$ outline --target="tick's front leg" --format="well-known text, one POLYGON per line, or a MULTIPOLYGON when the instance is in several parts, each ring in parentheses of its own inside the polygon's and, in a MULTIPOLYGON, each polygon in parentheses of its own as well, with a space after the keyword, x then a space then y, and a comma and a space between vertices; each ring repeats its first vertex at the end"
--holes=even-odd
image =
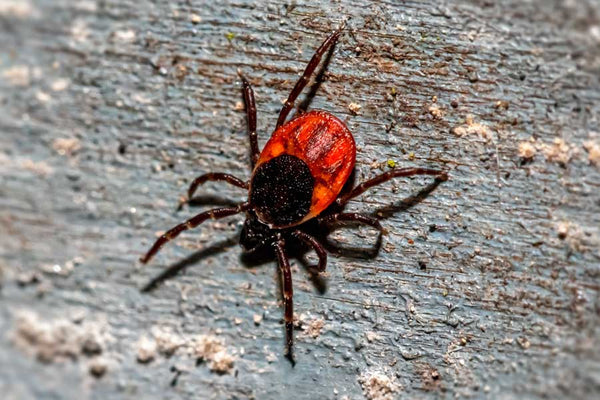
POLYGON ((293 354, 293 292, 291 270, 288 257, 285 252, 285 241, 281 239, 274 243, 275 250, 278 260, 279 268, 281 273, 283 286, 284 312, 284 316, 286 332, 286 356, 294 366, 295 362, 293 354))

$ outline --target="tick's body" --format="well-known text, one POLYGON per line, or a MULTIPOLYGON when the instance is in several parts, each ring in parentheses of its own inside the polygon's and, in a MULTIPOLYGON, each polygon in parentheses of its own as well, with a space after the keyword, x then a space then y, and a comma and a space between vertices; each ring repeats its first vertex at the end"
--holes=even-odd
POLYGON ((190 186, 187 196, 191 198, 197 187, 207 181, 224 181, 248 191, 248 201, 233 207, 210 210, 199 214, 163 234, 141 260, 145 264, 155 255, 164 244, 186 230, 194 228, 208 219, 217 219, 243 212, 247 215, 239 242, 247 253, 262 248, 272 248, 277 258, 282 276, 286 331, 287 354, 292 362, 293 331, 292 282, 290 265, 286 252, 286 240, 300 240, 315 251, 319 259, 318 271, 325 271, 328 254, 318 241, 303 230, 304 223, 313 219, 322 224, 351 221, 367 224, 381 230, 378 220, 363 214, 326 211, 334 201, 341 208, 351 199, 358 196, 370 188, 393 178, 417 175, 430 175, 439 180, 448 179, 444 171, 421 168, 393 169, 358 185, 344 195, 339 196, 343 187, 354 169, 356 154, 355 142, 352 135, 344 123, 334 116, 324 111, 310 111, 284 123, 296 100, 325 53, 337 40, 341 32, 340 28, 330 35, 316 52, 289 96, 279 115, 276 128, 263 150, 259 152, 256 131, 256 110, 252 88, 246 79, 242 77, 244 98, 246 106, 253 172, 250 181, 245 182, 231 175, 222 173, 209 173, 196 178, 190 186))
POLYGON ((299 182, 304 192, 300 194, 304 203, 299 213, 293 216, 285 213, 271 216, 278 207, 286 202, 276 196, 269 198, 273 201, 257 208, 257 213, 260 220, 272 228, 281 228, 298 225, 317 216, 329 206, 337 197, 354 168, 356 153, 354 139, 344 123, 334 116, 324 111, 311 111, 292 120, 275 131, 260 154, 250 185, 250 198, 252 203, 257 204, 253 199, 258 189, 268 187, 271 195, 273 190, 272 183, 276 178, 262 172, 271 169, 270 174, 282 177, 285 181, 295 185, 299 182), (305 182, 289 179, 293 173, 285 168, 281 168, 281 164, 295 165, 292 169, 306 170, 313 182, 305 182), (256 184, 265 179, 270 184, 256 184), (272 164, 280 164, 275 168, 268 168, 272 164))

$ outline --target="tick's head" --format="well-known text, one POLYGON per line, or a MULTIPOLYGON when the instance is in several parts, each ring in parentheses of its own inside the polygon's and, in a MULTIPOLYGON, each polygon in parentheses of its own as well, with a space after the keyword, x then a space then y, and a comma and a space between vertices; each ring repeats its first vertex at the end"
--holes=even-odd
POLYGON ((259 221, 256 215, 253 211, 248 211, 246 220, 244 222, 240 237, 240 244, 244 252, 249 253, 254 252, 267 245, 270 245, 275 239, 276 241, 277 232, 265 224, 259 221))
POLYGON ((260 221, 272 228, 282 228, 292 226, 300 223, 310 210, 314 186, 314 179, 307 164, 299 158, 288 154, 283 154, 259 165, 254 172, 251 180, 249 200, 260 221))

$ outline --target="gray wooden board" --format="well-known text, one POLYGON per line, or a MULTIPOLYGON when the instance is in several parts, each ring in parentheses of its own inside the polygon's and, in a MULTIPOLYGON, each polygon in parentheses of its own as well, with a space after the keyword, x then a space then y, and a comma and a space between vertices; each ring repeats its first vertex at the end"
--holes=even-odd
MULTIPOLYGON (((597 1, 361 1, 312 2, 92 0, 84 1, 0 1, 0 217, 1 221, 0 390, 4 399, 96 399, 119 398, 168 399, 269 399, 454 398, 597 398, 600 394, 599 290, 600 260, 600 171, 597 151, 600 144, 600 6, 597 1), (200 210, 196 207, 175 208, 191 179, 205 171, 224 171, 248 178, 248 151, 237 69, 248 75, 256 91, 260 145, 264 144, 273 128, 278 110, 317 45, 347 16, 351 17, 311 106, 332 112, 345 120, 358 142, 357 181, 376 174, 392 160, 399 166, 425 166, 449 168, 451 178, 411 207, 405 206, 431 179, 398 180, 368 192, 348 207, 353 210, 388 210, 381 222, 389 232, 376 259, 330 256, 324 292, 319 292, 295 259, 295 310, 302 324, 296 332, 297 365, 293 368, 283 357, 282 313, 275 262, 249 267, 240 261, 241 250, 235 243, 242 217, 206 224, 169 244, 149 266, 140 269, 137 260, 158 233, 200 210), (172 332, 185 345, 199 335, 215 335, 235 361, 227 374, 214 373, 207 362, 197 364, 184 345, 170 357, 159 354, 145 365, 136 360, 142 336, 153 342, 159 330, 172 332), (191 265, 147 294, 139 289, 167 267, 192 255, 191 265), (89 329, 100 347, 83 354, 78 347, 89 329), (106 365, 104 376, 95 379, 88 371, 91 365, 106 365)), ((370 246, 375 234, 367 228, 336 229, 332 239, 345 246, 370 246)), ((203 190, 209 195, 241 202, 244 192, 226 185, 208 184, 203 190)))

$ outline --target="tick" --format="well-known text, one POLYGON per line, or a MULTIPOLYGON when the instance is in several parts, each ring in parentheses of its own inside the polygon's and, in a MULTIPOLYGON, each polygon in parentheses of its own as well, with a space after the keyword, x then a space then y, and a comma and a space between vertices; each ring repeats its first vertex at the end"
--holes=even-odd
POLYGON ((327 252, 317 239, 306 231, 307 226, 316 224, 330 225, 340 222, 352 222, 365 224, 382 231, 382 227, 377 219, 365 214, 342 212, 344 205, 374 186, 381 184, 393 178, 420 175, 430 175, 440 182, 447 179, 446 172, 434 169, 420 168, 393 169, 372 178, 343 193, 342 189, 354 169, 356 156, 355 141, 350 131, 342 121, 328 112, 314 110, 298 115, 285 122, 297 99, 326 52, 336 43, 342 31, 343 26, 327 37, 315 53, 280 111, 274 132, 261 153, 258 146, 256 128, 256 108, 253 90, 249 82, 242 76, 242 89, 246 109, 252 171, 249 182, 225 173, 207 173, 196 178, 189 187, 187 198, 191 199, 199 186, 208 181, 222 181, 248 191, 248 200, 234 207, 218 208, 203 212, 172 228, 160 236, 140 261, 147 264, 161 247, 184 231, 194 228, 209 219, 215 220, 243 212, 247 215, 241 232, 240 243, 244 252, 271 251, 276 256, 282 279, 287 356, 293 364, 293 294, 291 269, 286 249, 290 241, 298 240, 314 250, 318 258, 317 272, 325 271, 327 260, 327 252))

